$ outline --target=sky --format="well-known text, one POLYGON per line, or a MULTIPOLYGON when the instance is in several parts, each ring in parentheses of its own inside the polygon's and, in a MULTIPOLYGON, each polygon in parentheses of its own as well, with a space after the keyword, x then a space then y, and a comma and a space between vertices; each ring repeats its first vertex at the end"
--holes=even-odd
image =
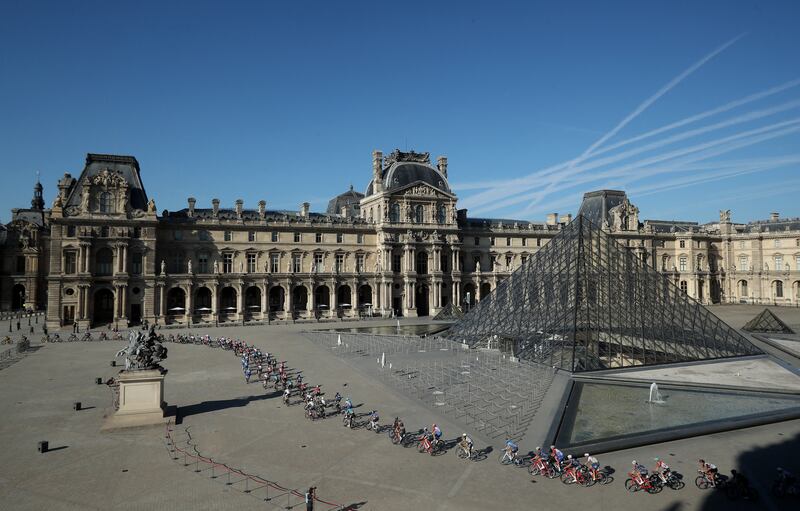
POLYGON ((800 33, 800 1, 670 1, 430 2, 333 1, 49 2, 1 0, 0 9, 0 221, 9 222, 12 207, 27 207, 39 171, 48 208, 55 196, 57 180, 66 172, 79 176, 88 152, 133 155, 138 159, 145 188, 161 210, 183 209, 189 196, 197 197, 198 207, 210 207, 212 197, 230 208, 239 197, 252 209, 263 198, 270 209, 296 209, 307 200, 315 211, 324 211, 329 199, 353 186, 363 192, 371 177, 371 151, 413 150, 448 156, 450 185, 471 216, 542 221, 549 212, 576 213, 584 192, 604 188, 625 189, 643 218, 715 221, 720 209, 731 209, 734 222, 764 219, 774 210, 785 216, 800 216, 800 33))

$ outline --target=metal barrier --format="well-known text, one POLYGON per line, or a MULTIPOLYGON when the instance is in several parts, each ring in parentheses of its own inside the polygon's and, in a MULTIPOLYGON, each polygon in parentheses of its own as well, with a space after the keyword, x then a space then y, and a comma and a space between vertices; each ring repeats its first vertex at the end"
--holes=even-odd
MULTIPOLYGON (((203 456, 198 452, 195 446, 190 444, 192 435, 185 429, 187 437, 186 443, 192 447, 193 453, 178 446, 173 437, 172 420, 166 423, 165 439, 167 448, 173 461, 180 462, 187 468, 192 466, 195 473, 210 471, 210 478, 215 479, 222 477, 226 479, 225 485, 233 487, 244 484, 243 493, 251 494, 263 491, 263 501, 288 510, 305 502, 305 493, 298 490, 284 487, 277 483, 255 475, 249 474, 240 469, 231 467, 227 464, 215 461, 211 458, 203 456), (286 503, 285 507, 278 503, 286 496, 286 503), (270 490, 274 491, 270 495, 270 490)), ((345 506, 314 497, 315 502, 325 506, 327 510, 343 510, 345 506)))

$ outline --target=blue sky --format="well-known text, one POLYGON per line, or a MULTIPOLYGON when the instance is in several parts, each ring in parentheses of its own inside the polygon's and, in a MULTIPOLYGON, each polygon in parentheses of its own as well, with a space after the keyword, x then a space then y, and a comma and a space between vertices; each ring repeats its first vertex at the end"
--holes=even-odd
POLYGON ((582 192, 604 187, 625 188, 645 218, 716 220, 718 209, 732 209, 735 222, 767 217, 770 211, 800 217, 800 85, 799 32, 800 1, 464 2, 275 1, 271 2, 46 2, 6 0, 0 6, 0 190, 0 220, 8 222, 11 207, 28 206, 36 171, 41 171, 48 206, 63 172, 80 173, 87 152, 130 154, 138 158, 146 188, 161 209, 182 209, 190 195, 206 208, 216 196, 229 208, 240 197, 251 208, 264 198, 270 208, 292 209, 309 200, 314 210, 323 210, 329 198, 353 186, 363 191, 371 175, 371 150, 414 149, 448 156, 451 183, 470 215, 542 220, 547 212, 576 212, 582 192), (633 138, 666 127, 644 138, 633 138))

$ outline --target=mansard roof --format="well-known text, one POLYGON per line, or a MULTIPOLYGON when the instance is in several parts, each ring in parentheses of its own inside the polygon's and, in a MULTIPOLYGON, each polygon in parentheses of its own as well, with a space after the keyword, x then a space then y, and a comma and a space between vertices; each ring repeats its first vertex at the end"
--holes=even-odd
MULTIPOLYGON (((395 149, 386 159, 381 174, 384 190, 391 192, 417 182, 426 183, 448 194, 452 194, 447 179, 438 169, 431 165, 429 153, 403 152, 395 149)), ((373 180, 371 180, 366 190, 365 197, 374 194, 373 180)))
POLYGON ((141 180, 139 164, 135 157, 128 156, 88 153, 86 159, 86 164, 80 176, 69 192, 68 198, 64 204, 64 208, 72 206, 79 207, 81 200, 81 189, 84 182, 107 169, 111 172, 121 175, 128 184, 130 196, 129 206, 133 209, 146 210, 148 199, 141 180))
POLYGON ((349 190, 343 193, 338 195, 329 201, 326 212, 329 214, 340 214, 342 207, 352 208, 354 206, 359 206, 360 200, 364 198, 364 194, 355 191, 351 185, 349 190))
MULTIPOLYGON (((161 221, 180 223, 215 219, 212 208, 195 208, 192 218, 190 217, 188 207, 177 211, 167 211, 166 216, 159 217, 161 221)), ((308 216, 309 222, 313 224, 324 223, 353 224, 365 224, 366 221, 358 217, 345 218, 337 215, 309 212, 308 216)), ((263 219, 267 222, 280 222, 299 223, 307 220, 299 212, 286 210, 266 210, 263 219)), ((220 208, 217 213, 216 219, 226 221, 238 221, 239 217, 235 209, 229 208, 220 208)), ((259 212, 253 209, 243 209, 241 219, 250 222, 261 222, 262 218, 259 212)))

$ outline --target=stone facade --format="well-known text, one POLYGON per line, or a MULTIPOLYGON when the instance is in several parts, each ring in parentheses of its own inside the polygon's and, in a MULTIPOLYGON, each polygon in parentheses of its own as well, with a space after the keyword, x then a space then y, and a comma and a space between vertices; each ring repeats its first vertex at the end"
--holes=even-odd
MULTIPOLYGON (((222 208, 215 198, 209 208, 198 208, 196 199, 189 198, 185 209, 157 213, 154 199, 148 199, 140 177, 139 164, 134 157, 90 154, 78 179, 66 174, 58 183, 58 194, 50 210, 43 206, 41 185, 37 183, 31 208, 12 210, 13 220, 0 231, 0 309, 47 308, 47 324, 52 328, 75 322, 84 327, 107 323, 202 323, 262 321, 374 315, 433 315, 453 301, 467 309, 482 299, 571 220, 571 215, 548 214, 546 222, 470 218, 448 186, 447 158, 441 157, 432 165, 428 154, 395 151, 387 156, 373 152, 372 178, 364 195, 350 190, 331 200, 327 213, 313 213, 306 202, 296 212, 268 210, 265 200, 250 210, 237 200, 233 208, 222 208)), ((591 200, 609 200, 596 220, 624 246, 666 275, 688 294, 702 303, 762 303, 800 306, 800 219, 786 220, 775 214, 768 220, 740 224, 732 222, 729 210, 721 212, 718 223, 639 220, 639 211, 620 190, 587 193, 591 200)))

